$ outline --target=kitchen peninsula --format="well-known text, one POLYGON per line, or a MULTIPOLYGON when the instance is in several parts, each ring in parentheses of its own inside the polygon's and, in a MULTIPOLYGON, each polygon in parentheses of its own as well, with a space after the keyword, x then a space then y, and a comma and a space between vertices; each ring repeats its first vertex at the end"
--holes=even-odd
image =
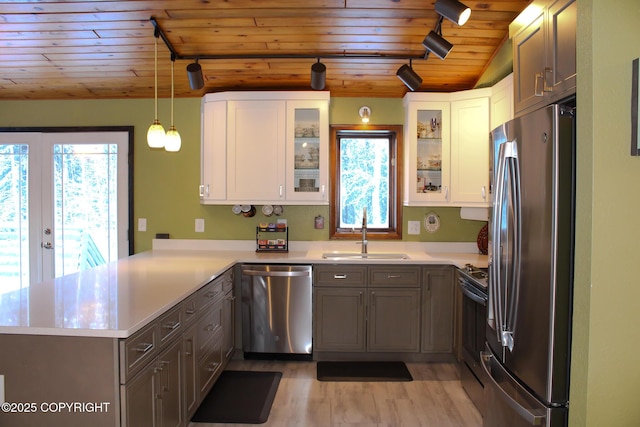
MULTIPOLYGON (((4 401, 15 405, 0 414, 0 425, 50 425, 54 424, 108 426, 136 425, 135 411, 151 411, 156 419, 172 416, 181 425, 187 425, 190 407, 194 410, 213 384, 234 350, 233 308, 224 309, 233 303, 233 266, 239 263, 338 264, 342 261, 323 259, 322 254, 330 243, 292 242, 290 253, 257 254, 247 246, 199 242, 194 250, 192 241, 159 242, 158 248, 105 265, 32 286, 22 291, 12 304, 3 306, 0 318, 0 347, 12 350, 0 352, 0 373, 4 381, 4 401), (189 384, 173 406, 169 402, 176 388, 184 388, 183 377, 189 384), (160 403, 154 403, 154 396, 168 394, 160 403), (171 372, 174 365, 178 371, 177 377, 171 372), (223 246, 233 250, 220 250, 223 246), (147 398, 140 401, 132 397, 147 398)), ((477 255, 470 244, 437 244, 436 248, 423 243, 399 243, 393 248, 407 254, 410 258, 393 261, 348 261, 370 264, 443 265, 486 264, 486 256, 477 255)))

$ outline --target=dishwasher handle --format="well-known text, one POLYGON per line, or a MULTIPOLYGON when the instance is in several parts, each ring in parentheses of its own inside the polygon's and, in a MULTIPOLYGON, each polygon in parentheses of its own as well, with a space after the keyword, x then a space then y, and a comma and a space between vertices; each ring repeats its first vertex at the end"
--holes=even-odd
POLYGON ((311 275, 310 271, 275 271, 253 270, 243 270, 242 273, 244 275, 266 277, 301 277, 305 276, 308 277, 311 275))

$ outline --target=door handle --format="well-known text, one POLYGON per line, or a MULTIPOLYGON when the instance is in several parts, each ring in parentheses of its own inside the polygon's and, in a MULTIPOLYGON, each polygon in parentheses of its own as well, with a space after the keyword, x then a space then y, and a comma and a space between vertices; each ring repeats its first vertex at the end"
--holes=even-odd
POLYGON ((45 242, 40 245, 45 249, 53 249, 53 246, 51 242, 45 242))

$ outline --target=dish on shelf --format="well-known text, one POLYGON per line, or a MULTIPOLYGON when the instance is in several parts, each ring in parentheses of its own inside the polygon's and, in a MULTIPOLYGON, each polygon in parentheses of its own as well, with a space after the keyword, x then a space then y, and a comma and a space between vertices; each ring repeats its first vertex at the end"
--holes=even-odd
POLYGON ((266 216, 268 217, 272 215, 274 209, 272 205, 264 205, 262 208, 262 213, 266 216))

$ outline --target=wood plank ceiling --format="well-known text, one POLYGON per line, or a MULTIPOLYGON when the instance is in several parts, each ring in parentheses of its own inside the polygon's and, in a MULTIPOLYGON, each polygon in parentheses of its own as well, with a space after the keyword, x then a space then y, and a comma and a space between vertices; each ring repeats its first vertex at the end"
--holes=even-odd
MULTIPOLYGON (((200 60, 206 84, 202 90, 190 90, 185 67, 194 60, 175 60, 175 97, 201 97, 204 93, 228 90, 310 90, 310 67, 317 60, 312 56, 359 55, 376 55, 398 57, 423 57, 422 40, 436 24, 439 15, 434 10, 435 0, 131 0, 127 1, 89 0, 56 1, 52 0, 10 0, 0 2, 0 99, 72 99, 151 98, 154 93, 154 27, 149 18, 154 17, 179 56, 218 55, 308 55, 312 58, 270 59, 230 59, 200 60)), ((509 23, 527 6, 530 0, 465 0, 465 4, 472 8, 471 18, 462 28, 444 19, 441 34, 455 46, 445 61, 432 55, 427 59, 413 60, 413 69, 424 79, 419 91, 452 91, 472 89, 507 35, 509 23)), ((321 60, 326 66, 326 89, 334 96, 401 97, 409 90, 396 76, 396 70, 409 60, 382 58, 329 58, 321 60)), ((171 54, 161 39, 159 45, 158 93, 160 97, 170 97, 171 54)))

